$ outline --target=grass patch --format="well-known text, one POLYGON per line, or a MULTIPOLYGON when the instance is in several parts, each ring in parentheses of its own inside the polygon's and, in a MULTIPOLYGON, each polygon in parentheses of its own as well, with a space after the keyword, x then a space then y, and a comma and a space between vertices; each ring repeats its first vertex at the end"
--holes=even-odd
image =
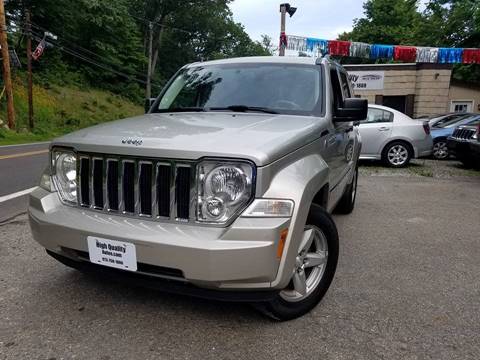
POLYGON ((105 122, 141 114, 143 113, 143 107, 117 95, 106 91, 93 89, 83 89, 71 86, 67 87, 56 85, 50 85, 47 89, 34 84, 34 114, 35 126, 32 132, 28 130, 28 113, 27 92, 24 82, 18 77, 14 82, 14 99, 16 114, 16 130, 13 131, 5 128, 6 120, 6 106, 4 98, 0 106, 0 121, 4 122, 0 127, 0 145, 14 144, 41 141, 45 141, 79 129, 105 122))

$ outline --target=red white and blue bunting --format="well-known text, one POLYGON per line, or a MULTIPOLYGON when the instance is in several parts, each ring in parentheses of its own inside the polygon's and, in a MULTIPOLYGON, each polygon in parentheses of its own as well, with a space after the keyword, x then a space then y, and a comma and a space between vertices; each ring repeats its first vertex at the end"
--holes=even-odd
POLYGON ((315 56, 322 56, 328 54, 335 56, 365 58, 373 60, 380 59, 393 60, 412 63, 443 63, 480 64, 480 49, 476 48, 448 48, 405 46, 374 44, 335 40, 328 40, 313 38, 287 35, 287 50, 302 52, 315 56))

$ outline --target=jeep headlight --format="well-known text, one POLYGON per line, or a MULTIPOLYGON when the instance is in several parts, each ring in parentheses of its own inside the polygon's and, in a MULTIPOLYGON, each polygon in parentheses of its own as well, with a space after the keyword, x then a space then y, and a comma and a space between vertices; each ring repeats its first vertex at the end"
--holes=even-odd
POLYGON ((247 162, 204 161, 199 164, 197 168, 198 199, 197 206, 197 220, 202 222, 219 223, 224 223, 244 209, 252 197, 253 193, 254 170, 253 165, 247 162))
POLYGON ((52 154, 53 180, 56 188, 59 193, 62 200, 69 203, 77 203, 77 165, 76 156, 73 152, 64 150, 54 150, 52 154))

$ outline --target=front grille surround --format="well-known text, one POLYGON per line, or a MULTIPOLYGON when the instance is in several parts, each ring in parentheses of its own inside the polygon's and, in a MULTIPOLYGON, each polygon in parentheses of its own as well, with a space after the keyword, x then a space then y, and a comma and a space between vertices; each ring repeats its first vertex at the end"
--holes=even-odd
POLYGON ((77 153, 77 194, 78 206, 92 210, 131 217, 145 218, 156 220, 187 223, 196 221, 195 205, 196 201, 196 188, 195 184, 196 162, 184 160, 159 159, 97 154, 77 153), (178 195, 178 173, 182 173, 182 197, 179 202, 178 195), (115 165, 118 173, 115 181, 111 171, 115 171, 115 165), (88 173, 88 181, 84 178, 88 173), (88 191, 84 188, 88 185, 88 191))
POLYGON ((459 128, 455 129, 452 135, 453 138, 461 140, 470 140, 475 135, 476 131, 475 129, 469 128, 459 128))

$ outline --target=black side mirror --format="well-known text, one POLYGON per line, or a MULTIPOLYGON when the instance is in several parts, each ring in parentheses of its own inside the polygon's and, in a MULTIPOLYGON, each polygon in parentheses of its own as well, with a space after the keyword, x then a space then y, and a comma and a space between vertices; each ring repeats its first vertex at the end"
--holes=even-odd
POLYGON ((147 98, 146 100, 145 98, 144 110, 145 108, 145 113, 148 113, 154 102, 155 102, 156 98, 147 98))
POLYGON ((364 99, 356 98, 348 98, 344 100, 343 107, 335 109, 334 118, 334 122, 342 122, 361 121, 367 119, 368 107, 368 100, 364 99))

